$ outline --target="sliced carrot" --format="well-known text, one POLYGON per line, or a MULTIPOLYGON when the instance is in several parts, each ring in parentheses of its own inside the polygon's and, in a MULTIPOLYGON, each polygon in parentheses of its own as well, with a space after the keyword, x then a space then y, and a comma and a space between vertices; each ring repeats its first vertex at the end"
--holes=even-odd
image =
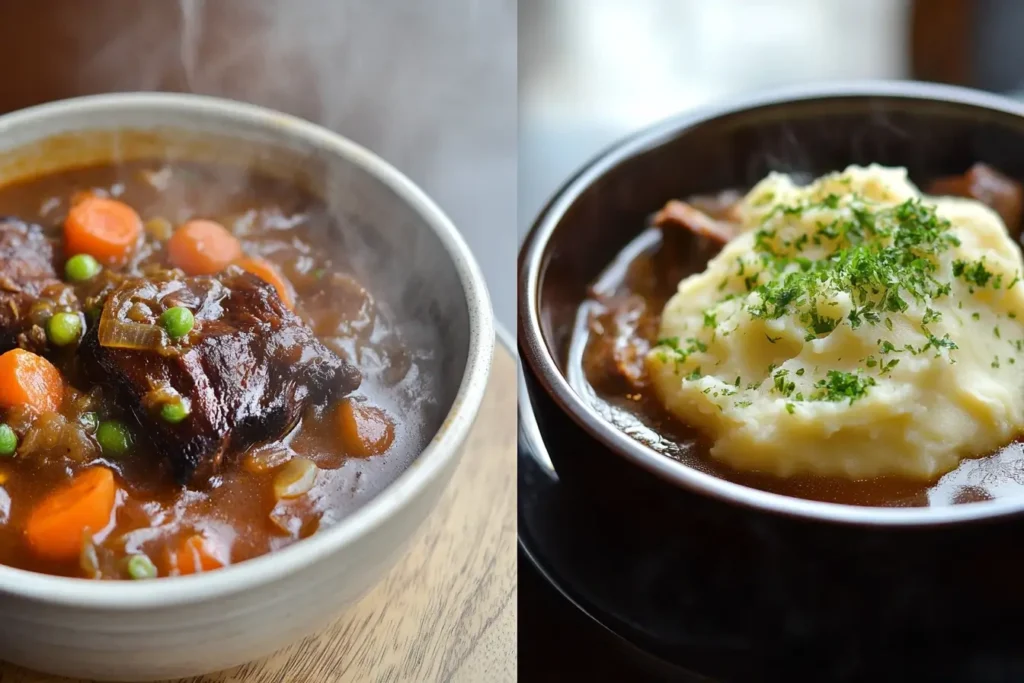
POLYGON ((210 541, 200 534, 193 534, 185 539, 179 547, 175 557, 178 571, 183 575, 209 571, 224 567, 226 563, 220 559, 210 541))
POLYGON ((65 250, 69 256, 81 253, 89 254, 106 265, 116 265, 124 262, 136 246, 142 233, 143 223, 138 213, 130 206, 120 201, 102 197, 90 196, 80 200, 71 207, 64 224, 65 250))
POLYGON ((294 290, 291 285, 274 265, 262 258, 254 257, 241 259, 237 264, 245 270, 255 275, 274 287, 277 291, 279 297, 288 309, 293 310, 295 298, 294 290))
POLYGON ((240 241, 220 224, 211 220, 198 219, 189 221, 176 230, 167 242, 169 258, 172 264, 192 275, 211 275, 219 272, 242 256, 240 241))
POLYGON ((85 533, 97 533, 108 525, 116 502, 117 486, 112 472, 105 467, 97 466, 83 471, 68 484, 52 492, 33 509, 26 523, 25 532, 27 541, 36 554, 44 558, 57 561, 73 559, 79 555, 85 533))
POLYGON ((43 357, 22 349, 13 349, 0 355, 0 407, 12 408, 27 405, 40 413, 57 411, 62 403, 64 391, 64 382, 59 370, 43 357))
POLYGON ((347 454, 359 457, 367 457, 382 454, 390 447, 394 437, 394 426, 384 411, 379 408, 349 399, 344 399, 337 408, 336 419, 343 445, 347 454))

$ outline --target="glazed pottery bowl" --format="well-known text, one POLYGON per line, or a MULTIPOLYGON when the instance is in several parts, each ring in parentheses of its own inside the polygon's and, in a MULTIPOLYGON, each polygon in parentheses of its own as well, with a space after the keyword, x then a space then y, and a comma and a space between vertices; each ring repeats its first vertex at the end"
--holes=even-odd
MULTIPOLYGON (((980 160, 1018 179, 1024 178, 1024 107, 1015 101, 963 88, 904 82, 881 82, 804 87, 775 92, 681 115, 642 132, 603 152, 563 186, 535 222, 519 254, 519 348, 538 392, 619 461, 607 466, 620 473, 608 477, 622 482, 633 471, 647 472, 676 490, 695 493, 733 505, 818 521, 887 526, 941 525, 1013 515, 1024 509, 1024 495, 957 505, 922 507, 863 507, 800 499, 756 489, 722 479, 680 460, 664 456, 614 426, 566 380, 568 346, 580 304, 587 295, 588 286, 647 224, 648 218, 670 199, 751 186, 772 170, 810 178, 854 164, 903 166, 920 186, 939 176, 960 173, 980 160)), ((605 468, 567 453, 561 469, 593 479, 605 468)))
POLYGON ((56 577, 0 566, 0 659, 50 673, 93 679, 138 681, 190 676, 232 666, 270 653, 329 623, 343 606, 355 600, 387 572, 436 503, 455 468, 487 383, 494 341, 492 311, 483 278, 462 238, 438 207, 397 170, 358 145, 310 123, 258 107, 210 98, 172 94, 137 93, 104 95, 57 102, 0 116, 0 183, 80 165, 144 158, 235 163, 297 183, 322 196, 342 232, 338 239, 359 249, 363 269, 377 275, 380 299, 407 307, 414 334, 424 335, 436 348, 439 396, 447 416, 415 462, 375 498, 338 523, 287 548, 215 572, 132 583, 56 577))

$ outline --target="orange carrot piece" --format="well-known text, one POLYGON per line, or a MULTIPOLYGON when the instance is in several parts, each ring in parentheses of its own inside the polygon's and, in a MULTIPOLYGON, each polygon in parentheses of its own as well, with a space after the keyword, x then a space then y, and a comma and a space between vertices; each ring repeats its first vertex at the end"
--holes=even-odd
POLYGON ((187 222, 175 231, 167 242, 168 255, 172 264, 192 275, 211 275, 219 272, 242 256, 240 241, 220 224, 212 220, 196 219, 187 222))
POLYGON ((83 471, 68 484, 52 492, 33 509, 26 523, 25 531, 27 542, 36 554, 47 559, 57 561, 69 560, 78 556, 81 550, 84 535, 88 532, 98 532, 108 525, 116 502, 117 487, 112 471, 105 467, 97 466, 83 471))
POLYGON ((199 534, 193 534, 185 539, 180 546, 176 554, 176 565, 179 573, 183 575, 210 571, 224 567, 226 563, 220 559, 211 543, 203 536, 199 534))
POLYGON ((64 382, 59 370, 43 357, 22 349, 13 349, 0 355, 0 407, 12 408, 23 405, 30 406, 39 413, 58 411, 63 400, 64 382))
POLYGON ((345 398, 337 408, 336 418, 341 440, 346 452, 351 456, 366 457, 383 454, 390 446, 394 437, 394 426, 384 411, 379 408, 345 398))
POLYGON ((255 275, 274 287, 277 291, 279 297, 288 309, 292 310, 294 306, 295 296, 292 286, 284 277, 276 266, 262 258, 254 257, 241 259, 237 264, 245 270, 255 275))
POLYGON ((135 248, 142 233, 143 223, 138 213, 130 206, 120 201, 102 197, 90 196, 80 200, 71 207, 64 224, 65 250, 69 256, 82 253, 89 254, 105 265, 115 265, 123 263, 135 248))

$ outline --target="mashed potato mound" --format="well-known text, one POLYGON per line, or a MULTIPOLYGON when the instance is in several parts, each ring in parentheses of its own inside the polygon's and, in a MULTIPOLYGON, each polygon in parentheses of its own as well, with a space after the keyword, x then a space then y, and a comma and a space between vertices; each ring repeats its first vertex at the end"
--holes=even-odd
POLYGON ((666 408, 685 422, 702 430, 713 442, 711 456, 735 468, 784 476, 806 474, 856 479, 890 475, 929 481, 956 467, 962 458, 984 455, 1013 440, 1024 430, 1024 284, 1021 252, 994 211, 973 200, 922 196, 903 170, 870 165, 826 176, 807 186, 797 186, 786 175, 772 174, 745 197, 740 210, 744 231, 724 247, 702 273, 684 279, 662 314, 661 340, 646 358, 654 388, 666 408))

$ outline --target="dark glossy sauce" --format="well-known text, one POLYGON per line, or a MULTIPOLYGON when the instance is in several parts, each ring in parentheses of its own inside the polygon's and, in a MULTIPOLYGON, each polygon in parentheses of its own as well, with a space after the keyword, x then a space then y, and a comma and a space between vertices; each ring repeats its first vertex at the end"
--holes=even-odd
POLYGON ((993 454, 963 461, 958 468, 934 482, 924 483, 892 477, 856 481, 806 476, 787 478, 737 471, 714 460, 708 453, 709 446, 695 430, 668 414, 646 383, 642 356, 657 337, 661 311, 683 277, 702 271, 715 249, 697 240, 651 227, 631 242, 593 284, 590 295, 580 307, 569 350, 567 377, 577 392, 591 403, 606 420, 631 437, 691 467, 737 483, 780 494, 813 500, 870 506, 921 506, 958 504, 1006 496, 1024 495, 1024 444, 1014 443, 993 454))
MULTIPOLYGON (((237 169, 203 165, 140 162, 74 170, 0 188, 0 213, 42 224, 56 239, 74 194, 91 191, 115 197, 133 206, 145 220, 161 217, 174 225, 196 217, 216 219, 239 237, 246 255, 262 257, 276 265, 296 290, 295 311, 323 343, 359 368, 364 379, 353 397, 383 410, 394 429, 394 440, 383 454, 368 457, 345 451, 331 407, 307 410, 298 426, 279 442, 267 443, 237 455, 203 487, 181 487, 138 443, 125 458, 17 457, 0 459, 0 564, 71 576, 84 576, 80 561, 55 563, 41 560, 26 545, 23 526, 30 511, 55 486, 97 461, 108 466, 118 474, 119 502, 109 526, 94 538, 102 578, 124 578, 123 561, 127 554, 146 553, 164 575, 173 571, 169 557, 181 539, 197 533, 213 541, 231 564, 279 549, 338 522, 396 478, 417 457, 442 419, 435 397, 433 349, 407 346, 401 334, 402 312, 373 297, 373 282, 356 282, 349 257, 338 247, 339 230, 319 200, 285 183, 237 169), (273 479, 282 461, 295 455, 311 459, 319 468, 314 486, 306 495, 278 501, 273 492, 273 479)), ((149 234, 126 270, 167 261, 161 239, 149 234)), ((91 390, 75 373, 62 367, 75 391, 91 390)), ((117 404, 104 407, 116 413, 117 404)))

